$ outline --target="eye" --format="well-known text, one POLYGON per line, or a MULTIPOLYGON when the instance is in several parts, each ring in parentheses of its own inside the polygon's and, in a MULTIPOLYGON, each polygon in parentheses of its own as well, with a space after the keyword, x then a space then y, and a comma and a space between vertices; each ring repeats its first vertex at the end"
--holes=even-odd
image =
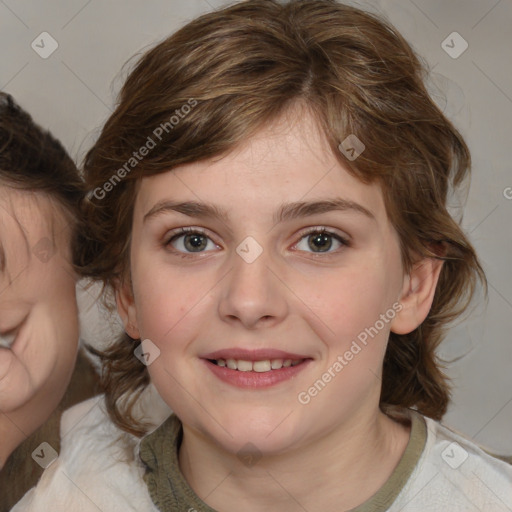
MULTIPOLYGON (((164 244, 165 248, 171 246, 184 257, 189 257, 194 253, 202 253, 207 252, 207 249, 214 249, 219 247, 210 238, 205 231, 199 228, 183 227, 173 234, 164 244)), ((329 250, 334 247, 339 248, 345 246, 350 246, 348 240, 336 233, 330 231, 325 228, 314 227, 301 234, 301 241, 293 246, 303 251, 308 251, 308 249, 317 254, 337 252, 329 250)))
POLYGON ((189 253, 204 253, 210 242, 210 248, 214 248, 217 247, 204 231, 198 228, 184 228, 179 229, 164 245, 167 247, 170 245, 180 252, 184 253, 185 258, 189 253))
POLYGON ((310 249, 317 254, 327 253, 329 254, 337 251, 329 251, 333 246, 333 240, 335 245, 338 244, 338 248, 345 246, 349 246, 348 240, 341 236, 324 228, 314 227, 302 234, 300 242, 294 246, 301 250, 307 251, 310 249))

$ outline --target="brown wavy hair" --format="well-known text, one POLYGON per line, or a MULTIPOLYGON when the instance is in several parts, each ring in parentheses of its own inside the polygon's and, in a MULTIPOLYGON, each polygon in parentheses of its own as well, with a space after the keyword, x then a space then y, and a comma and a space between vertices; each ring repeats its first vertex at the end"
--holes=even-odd
POLYGON ((77 233, 83 229, 83 222, 80 205, 85 195, 84 183, 75 164, 60 141, 47 130, 35 123, 30 114, 21 107, 10 94, 0 91, 0 184, 11 188, 45 194, 51 199, 63 216, 71 232, 72 261, 77 263, 77 233))
MULTIPOLYGON (((292 1, 249 0, 200 16, 145 53, 135 65, 120 92, 118 104, 83 163, 89 195, 83 206, 89 224, 82 241, 82 275, 103 281, 106 295, 122 282, 130 280, 129 255, 133 210, 139 179, 168 171, 180 165, 224 154, 296 104, 305 105, 314 116, 334 154, 351 173, 365 183, 377 181, 382 187, 388 214, 399 236, 404 267, 409 270, 417 258, 434 257, 444 261, 431 311, 421 326, 406 336, 391 333, 383 369, 381 406, 413 407, 436 420, 444 416, 451 390, 436 351, 447 324, 467 309, 478 282, 487 283, 473 247, 447 210, 447 196, 452 187, 459 187, 469 175, 470 153, 461 135, 431 99, 425 87, 426 69, 407 42, 389 23, 369 13, 329 0, 292 1), (355 134, 367 147, 355 161, 349 161, 337 147, 350 134, 355 134), (135 161, 133 152, 144 146, 160 125, 161 141, 141 159, 135 161)), ((102 355, 104 384, 111 418, 123 429, 141 436, 146 428, 135 420, 131 412, 137 398, 149 381, 147 370, 132 354, 139 341, 124 334, 102 355)))

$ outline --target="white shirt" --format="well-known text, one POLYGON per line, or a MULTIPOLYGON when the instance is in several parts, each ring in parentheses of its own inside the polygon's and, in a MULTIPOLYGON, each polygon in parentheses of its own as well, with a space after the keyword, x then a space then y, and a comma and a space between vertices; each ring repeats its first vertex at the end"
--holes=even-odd
MULTIPOLYGON (((149 495, 143 478, 144 468, 137 454, 139 439, 123 432, 108 419, 102 396, 78 404, 64 413, 61 423, 61 454, 45 471, 37 486, 28 492, 11 512, 33 511, 72 512, 158 512, 149 495)), ((408 479, 400 490, 394 488, 392 505, 388 503, 381 490, 366 502, 355 508, 354 512, 512 512, 512 466, 487 454, 475 444, 432 419, 420 416, 423 429, 426 424, 426 439, 423 451, 415 467, 410 470, 408 479)), ((164 421, 170 411, 162 403, 153 388, 146 396, 146 404, 157 402, 157 406, 150 406, 147 410, 155 411, 153 420, 155 427, 164 421)), ((206 504, 204 510, 211 510, 206 504)))

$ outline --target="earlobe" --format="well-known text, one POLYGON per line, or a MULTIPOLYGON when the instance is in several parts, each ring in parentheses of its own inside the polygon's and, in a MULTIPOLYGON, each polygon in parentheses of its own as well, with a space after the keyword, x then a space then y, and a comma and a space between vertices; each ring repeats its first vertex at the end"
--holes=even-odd
POLYGON ((124 282, 121 284, 116 282, 115 289, 115 294, 117 309, 119 315, 123 323, 125 331, 132 339, 139 339, 140 335, 137 324, 136 315, 136 310, 132 290, 128 283, 124 282))
POLYGON ((401 295, 399 301, 402 307, 391 323, 391 331, 397 334, 408 334, 418 327, 426 318, 431 308, 443 263, 442 260, 431 258, 425 258, 414 265, 410 273, 405 277, 401 295))

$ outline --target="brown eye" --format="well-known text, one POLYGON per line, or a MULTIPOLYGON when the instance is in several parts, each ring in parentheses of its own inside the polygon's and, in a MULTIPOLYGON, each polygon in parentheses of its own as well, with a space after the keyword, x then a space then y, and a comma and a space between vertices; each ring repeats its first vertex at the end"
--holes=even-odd
POLYGON ((179 252, 186 254, 206 252, 209 242, 213 248, 217 247, 206 234, 206 233, 195 228, 191 229, 181 228, 178 233, 171 237, 165 244, 166 246, 170 245, 179 252))
POLYGON ((301 240, 296 246, 299 250, 303 250, 307 252, 312 252, 318 254, 327 253, 329 254, 335 252, 329 250, 338 243, 338 248, 349 245, 348 244, 347 240, 337 234, 324 229, 314 228, 314 229, 302 234, 301 240), (306 241, 305 245, 302 240, 306 241))
POLYGON ((314 250, 318 249, 321 252, 325 252, 329 250, 332 246, 332 238, 330 235, 323 233, 317 233, 319 234, 309 235, 308 238, 308 244, 311 249, 314 250))
POLYGON ((189 234, 183 235, 183 240, 184 246, 188 251, 193 252, 198 252, 204 249, 207 245, 207 237, 201 234, 198 233, 194 234, 189 234))

